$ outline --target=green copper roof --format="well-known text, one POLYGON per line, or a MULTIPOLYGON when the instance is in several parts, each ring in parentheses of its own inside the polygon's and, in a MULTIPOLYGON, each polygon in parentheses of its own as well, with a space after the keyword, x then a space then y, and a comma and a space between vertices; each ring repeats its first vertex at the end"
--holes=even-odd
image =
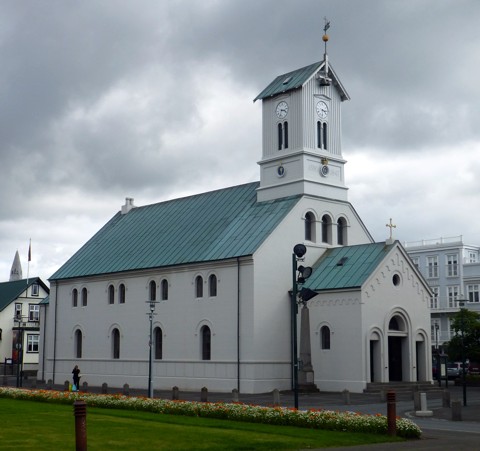
POLYGON ((257 203, 255 193, 260 183, 256 182, 136 208, 123 215, 119 212, 71 258, 57 271, 51 276, 50 280, 66 279, 86 276, 201 262, 220 260, 253 254, 270 233, 298 201, 299 197, 293 197, 257 203))
POLYGON ((312 274, 303 287, 316 291, 355 288, 361 287, 366 280, 378 266, 394 245, 388 245, 385 243, 373 243, 367 244, 334 248, 328 249, 318 262, 314 265, 312 274))
POLYGON ((36 283, 40 285, 49 293, 49 289, 43 282, 39 277, 33 277, 28 279, 25 279, 0 283, 0 311, 2 311, 16 299, 30 286, 36 283))
POLYGON ((254 101, 265 98, 274 96, 281 93, 300 88, 317 69, 319 69, 323 62, 318 62, 279 76, 274 79, 254 100, 254 101))

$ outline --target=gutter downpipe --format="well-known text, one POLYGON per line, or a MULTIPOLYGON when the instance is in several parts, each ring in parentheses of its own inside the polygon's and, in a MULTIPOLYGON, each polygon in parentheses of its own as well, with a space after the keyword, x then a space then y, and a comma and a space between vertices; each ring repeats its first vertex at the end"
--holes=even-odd
POLYGON ((237 256, 237 388, 239 394, 240 392, 240 260, 237 256))
POLYGON ((56 361, 56 355, 57 333, 57 316, 58 294, 58 281, 55 281, 55 294, 54 325, 54 334, 53 355, 53 360, 52 377, 52 381, 54 385, 55 383, 56 361))

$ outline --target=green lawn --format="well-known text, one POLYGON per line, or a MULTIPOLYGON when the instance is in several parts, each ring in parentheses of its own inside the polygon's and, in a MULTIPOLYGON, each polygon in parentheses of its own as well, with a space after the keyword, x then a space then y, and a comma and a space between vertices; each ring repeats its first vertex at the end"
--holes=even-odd
MULTIPOLYGON (((220 420, 165 415, 123 410, 93 408, 89 407, 87 411, 87 441, 89 450, 187 450, 288 450, 354 445, 392 441, 391 437, 368 434, 360 434, 312 430, 292 427, 245 423, 220 420)), ((1 398, 0 403, 0 449, 5 450, 13 449, 22 450, 75 450, 75 420, 72 406, 7 399, 1 398)))

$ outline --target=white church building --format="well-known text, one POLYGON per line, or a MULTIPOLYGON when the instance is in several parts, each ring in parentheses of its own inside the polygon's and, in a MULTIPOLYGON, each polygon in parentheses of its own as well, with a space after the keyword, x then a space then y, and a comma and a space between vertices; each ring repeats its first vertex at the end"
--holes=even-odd
POLYGON ((108 386, 146 388, 149 381, 149 302, 154 300, 152 382, 154 389, 198 390, 205 386, 211 391, 258 393, 293 388, 292 291, 296 281, 313 267, 313 274, 296 288, 308 288, 313 296, 303 308, 300 297, 294 300, 299 303, 298 340, 301 373, 306 381, 325 391, 363 391, 369 382, 412 381, 431 381, 429 288, 398 241, 375 243, 348 199, 341 145, 341 105, 350 98, 325 55, 324 60, 275 78, 255 99, 262 102, 263 141, 260 165, 260 181, 145 206, 135 206, 132 198, 50 278, 51 291, 42 326, 43 353, 37 378, 60 384, 71 379, 72 367, 79 364, 83 382, 98 386, 106 382, 108 386), (306 254, 293 264, 293 248, 298 244, 305 246, 306 254), (301 310, 309 309, 309 325, 300 324, 301 310), (307 356, 300 335, 311 341, 307 356))

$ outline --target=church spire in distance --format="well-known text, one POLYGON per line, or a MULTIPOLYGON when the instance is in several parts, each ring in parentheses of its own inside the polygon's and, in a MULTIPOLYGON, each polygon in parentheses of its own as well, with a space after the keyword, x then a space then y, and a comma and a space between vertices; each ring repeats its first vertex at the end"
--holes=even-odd
POLYGON ((18 250, 17 250, 15 255, 10 274, 10 278, 9 281, 16 281, 21 280, 23 276, 22 273, 22 269, 19 255, 18 250))

